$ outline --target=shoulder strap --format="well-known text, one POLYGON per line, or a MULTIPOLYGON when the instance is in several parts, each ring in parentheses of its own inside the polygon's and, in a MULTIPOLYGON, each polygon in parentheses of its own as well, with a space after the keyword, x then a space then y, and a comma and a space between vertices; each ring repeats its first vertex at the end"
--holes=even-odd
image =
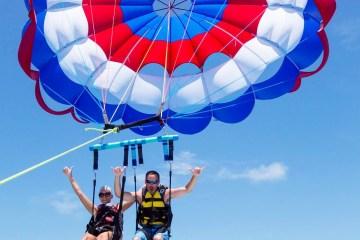
POLYGON ((145 185, 142 189, 142 200, 145 198, 147 190, 145 185))

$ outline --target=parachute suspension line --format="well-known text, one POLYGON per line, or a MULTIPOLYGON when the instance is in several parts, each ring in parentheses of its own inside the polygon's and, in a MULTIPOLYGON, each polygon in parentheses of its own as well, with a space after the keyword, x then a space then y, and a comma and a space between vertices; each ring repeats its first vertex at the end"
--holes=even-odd
MULTIPOLYGON (((177 112, 175 115, 171 116, 171 118, 177 118, 177 116, 181 116, 179 118, 186 116, 190 116, 193 114, 198 114, 199 112, 193 113, 192 113, 191 109, 197 105, 199 103, 207 99, 211 96, 221 91, 227 87, 241 80, 244 80, 247 84, 247 85, 251 87, 252 85, 245 77, 245 76, 250 74, 263 66, 268 64, 264 61, 263 60, 263 65, 258 66, 258 67, 253 69, 244 76, 242 76, 234 80, 216 91, 212 93, 208 93, 207 96, 193 104, 188 107, 182 111, 177 112), (190 112, 191 113, 186 113, 186 112, 190 112)), ((215 27, 232 37, 233 40, 245 46, 242 42, 237 39, 238 36, 246 29, 257 19, 266 11, 264 10, 255 18, 241 31, 237 34, 235 36, 221 28, 209 21, 205 20, 208 24, 210 24, 214 27, 215 27)), ((225 49, 230 43, 231 45, 231 41, 230 41, 225 45, 224 45, 220 52, 225 49)), ((189 81, 183 81, 185 82, 181 85, 184 85, 193 79, 194 75, 187 80, 189 81)), ((218 108, 216 109, 220 109, 227 108, 229 107, 237 105, 235 104, 224 107, 218 108)), ((200 112, 201 113, 208 112, 213 110, 205 110, 200 112)), ((212 61, 208 61, 201 69, 202 69, 208 64, 212 61)), ((254 90, 253 93, 246 93, 249 94, 255 95, 255 91, 254 90)), ((283 56, 286 56, 286 53, 282 52, 283 56)), ((257 54, 252 51, 254 55, 257 55, 257 54)), ((183 86, 179 86, 179 88, 177 89, 179 89, 183 86)), ((262 90, 264 89, 259 89, 256 91, 262 90)), ((204 82, 204 85, 206 85, 206 82, 204 82)), ((248 50, 251 51, 251 49, 248 50)), ((259 59, 261 59, 259 56, 259 59)), ((207 90, 207 88, 204 89, 207 90)), ((212 105, 211 108, 213 107, 212 105)))
MULTIPOLYGON (((114 0, 113 13, 111 29, 110 45, 109 48, 109 59, 112 55, 112 51, 113 41, 114 34, 115 20, 116 9, 117 5, 116 4, 116 0, 114 0)), ((103 95, 104 109, 104 111, 106 111, 105 107, 107 102, 106 99, 107 93, 109 90, 109 88, 106 88, 103 92, 102 90, 103 95), (104 93, 105 91, 105 95, 104 93)), ((107 71, 106 81, 105 86, 108 86, 109 84, 109 71, 107 71)))
MULTIPOLYGON (((75 104, 74 104, 61 96, 55 91, 48 86, 45 87, 53 92, 65 102, 69 105, 71 105, 77 111, 81 112, 84 116, 93 122, 97 122, 97 121, 79 109, 75 107, 75 104)), ((67 46, 71 45, 72 46, 76 46, 78 50, 79 55, 85 67, 84 69, 87 71, 89 76, 93 75, 92 74, 89 67, 86 66, 86 61, 85 61, 82 53, 81 48, 79 48, 77 44, 73 44, 79 41, 76 39, 73 41, 68 43, 67 46)), ((86 87, 83 87, 83 91, 85 91, 89 93, 89 95, 99 107, 100 109, 104 110, 105 108, 98 99, 93 96, 86 87)), ((67 70, 72 73, 72 76, 77 76, 73 69, 69 66, 67 62, 63 62, 63 66, 66 66, 67 70)), ((92 5, 91 0, 90 1, 90 8, 92 20, 92 28, 95 33, 95 30, 92 5)), ((46 40, 46 38, 44 32, 40 30, 42 29, 37 28, 38 32, 42 34, 46 40)), ((71 21, 68 15, 66 14, 65 13, 67 20, 70 26, 71 21)), ((50 43, 52 42, 48 42, 49 45, 51 49, 57 49, 50 43)), ((63 2, 59 3, 65 8, 66 7, 63 2)), ((98 47, 96 47, 96 52, 98 55, 98 47)), ((94 34, 95 41, 96 43, 96 34, 94 34)), ((73 101, 76 103, 77 102, 79 98, 73 101)), ((82 85, 87 86, 87 82, 82 85)), ((81 93, 80 92, 79 97, 83 94, 81 93)), ((73 112, 73 116, 77 118, 73 112)), ((91 80, 90 79, 89 77, 87 81, 91 80)), ((75 35, 75 32, 72 33, 75 35)), ((79 78, 79 82, 81 82, 79 78)), ((46 104, 44 100, 44 104, 46 104)))
MULTIPOLYGON (((91 24, 93 36, 94 38, 94 42, 97 43, 97 37, 95 29, 95 23, 94 18, 93 7, 92 0, 90 0, 89 4, 90 8, 90 12, 92 24, 92 26, 91 24)), ((103 115, 103 117, 105 113, 106 115, 106 110, 105 108, 106 104, 106 100, 104 98, 104 91, 102 88, 101 93, 101 94, 103 101, 102 107, 103 115)), ((98 53, 99 45, 97 44, 95 44, 95 48, 96 56, 99 56, 99 51, 98 53)), ((100 63, 97 64, 97 69, 100 69, 100 63)), ((104 116, 104 120, 105 122, 105 118, 104 116)))
POLYGON ((170 16, 171 8, 170 10, 171 5, 170 0, 168 2, 168 27, 167 36, 166 55, 164 73, 164 77, 163 81, 164 81, 163 87, 162 104, 162 109, 166 101, 170 98, 169 94, 170 84, 172 80, 173 74, 173 73, 175 69, 176 63, 178 59, 180 54, 180 50, 183 44, 191 18, 196 1, 196 0, 193 1, 189 16, 185 27, 184 30, 181 42, 176 55, 175 60, 173 64, 173 68, 170 72, 168 82, 165 87, 166 79, 166 75, 168 60, 168 53, 169 49, 168 49, 170 33, 170 20, 171 20, 170 16))
MULTIPOLYGON (((124 98, 130 90, 131 87, 135 81, 136 78, 139 71, 150 51, 162 29, 162 27, 159 27, 161 28, 157 29, 156 33, 151 43, 147 49, 142 60, 139 65, 138 70, 137 68, 136 73, 131 80, 129 85, 126 90, 123 96, 120 100, 115 110, 113 115, 110 120, 110 122, 111 122, 122 102, 123 103, 124 102, 124 98)), ((132 53, 137 46, 146 35, 151 29, 149 28, 141 37, 131 49, 127 55, 124 61, 125 62, 130 61, 130 57, 132 53)), ((162 110, 164 105, 164 101, 163 100, 159 108, 157 115, 162 116, 162 110)), ((125 111, 125 108, 122 114, 123 115, 125 111)), ((118 70, 120 71, 122 67, 118 70)))
MULTIPOLYGON (((108 88, 102 86, 101 91, 102 106, 101 107, 101 102, 97 99, 93 97, 92 97, 98 104, 102 111, 103 118, 105 123, 109 123, 108 118, 106 111, 106 104, 107 100, 106 99, 108 88)), ((92 23, 92 29, 94 40, 95 43, 97 43, 97 37, 95 29, 95 22, 93 8, 92 0, 90 0, 90 12, 92 23)), ((113 21, 112 26, 114 26, 115 16, 116 4, 116 0, 114 0, 114 4, 113 21)), ((99 56, 99 45, 95 44, 95 46, 96 55, 99 56)), ((112 34, 111 32, 110 46, 110 50, 111 51, 113 31, 113 28, 111 28, 112 34)), ((103 86, 107 86, 108 84, 108 76, 105 84, 100 84, 103 86)), ((100 69, 101 65, 100 61, 98 64, 97 62, 97 69, 100 69)), ((111 56, 111 52, 109 52, 109 57, 111 56)), ((94 74, 92 73, 88 75, 92 76, 94 74)), ((101 80, 100 78, 100 82, 103 82, 102 78, 101 80)), ((88 95, 92 96, 92 93, 88 95)), ((101 79, 101 74, 100 77, 101 79)), ((89 80, 91 79, 90 77, 89 80)))
MULTIPOLYGON (((236 38, 241 34, 247 29, 249 28, 251 24, 253 24, 256 20, 260 18, 266 10, 265 8, 262 12, 261 12, 251 21, 235 35, 234 35, 222 28, 215 24, 214 25, 214 21, 212 22, 208 21, 205 19, 204 21, 207 23, 220 30, 227 35, 231 37, 236 42, 234 43, 238 42, 242 45, 245 45, 241 41, 236 38)), ((231 39, 227 44, 223 46, 223 48, 218 51, 221 52, 233 41, 231 39)))
POLYGON ((18 173, 0 181, 0 185, 4 184, 27 173, 36 169, 57 159, 74 151, 91 143, 105 137, 106 136, 115 132, 117 131, 114 128, 113 130, 106 133, 102 135, 90 140, 75 147, 66 151, 51 158, 44 161, 29 168, 18 173))
POLYGON ((173 0, 168 0, 168 6, 167 19, 168 17, 167 26, 166 44, 165 55, 164 64, 163 81, 162 98, 161 100, 163 104, 164 102, 166 94, 167 96, 168 89, 170 85, 170 77, 168 82, 168 84, 166 80, 167 78, 167 70, 169 58, 169 48, 170 34, 171 28, 170 30, 171 12, 171 2, 169 2, 173 0))
MULTIPOLYGON (((109 124, 105 124, 105 130, 109 128, 114 129, 112 128, 117 128, 118 130, 119 131, 128 128, 136 126, 140 126, 145 123, 153 122, 154 121, 158 121, 161 126, 164 126, 164 122, 161 118, 163 106, 164 106, 164 102, 162 102, 156 115, 152 117, 144 119, 130 123, 119 125, 117 126, 109 124)), ((152 41, 145 54, 144 57, 139 65, 139 67, 136 72, 138 73, 140 71, 140 67, 145 60, 146 56, 149 54, 150 50, 154 43, 156 38, 160 32, 162 28, 159 28, 157 32, 153 41, 152 41)), ((130 87, 134 82, 136 78, 136 75, 134 75, 131 81, 131 82, 125 92, 122 99, 119 102, 113 115, 110 120, 111 123, 113 117, 120 105, 122 103, 127 92, 130 91, 130 87)), ((133 47, 130 51, 126 57, 125 62, 129 59, 131 54, 137 45, 144 37, 150 29, 149 28, 133 47)))
MULTIPOLYGON (((139 65, 139 66, 129 84, 118 104, 111 118, 110 117, 110 122, 111 122, 116 113, 120 106, 124 101, 125 96, 129 94, 126 94, 129 92, 132 85, 134 84, 137 74, 140 70, 140 68, 145 60, 146 56, 148 55, 150 50, 154 43, 154 41, 152 41, 152 42, 144 55, 144 57, 139 65)), ((150 27, 142 36, 142 37, 138 39, 138 40, 131 49, 127 55, 124 61, 124 63, 128 61, 130 61, 130 57, 132 53, 137 46, 150 30, 150 27)), ((160 32, 161 28, 160 28, 157 33, 156 36, 157 37, 160 32)), ((122 65, 118 71, 119 73, 122 68, 123 67, 122 65)), ((121 117, 122 117, 125 111, 125 107, 124 110, 121 117)), ((111 84, 109 87, 110 88, 111 84)))
MULTIPOLYGON (((116 7, 117 7, 116 0, 114 0, 113 7, 113 13, 111 30, 110 39, 109 50, 108 57, 108 61, 112 55, 112 51, 114 32, 115 23, 116 7)), ((103 108, 103 115, 106 114, 106 111, 107 95, 110 88, 108 87, 103 87, 101 91, 102 92, 103 108)), ((103 86, 109 86, 109 82, 111 83, 110 77, 109 75, 109 71, 107 71, 107 75, 105 80, 104 78, 105 84, 104 82, 103 86)), ((104 122, 107 123, 109 123, 106 116, 106 120, 104 117, 104 122)))
MULTIPOLYGON (((215 27, 219 29, 225 33, 226 34, 232 37, 232 38, 235 42, 239 42, 240 44, 245 45, 244 44, 236 38, 246 29, 257 19, 260 17, 265 10, 262 12, 255 18, 243 29, 235 36, 234 36, 230 33, 219 27, 215 24, 214 23, 221 11, 224 7, 226 2, 224 2, 222 8, 220 8, 216 16, 214 17, 212 22, 205 20, 205 21, 213 27, 215 27)), ((207 92, 207 97, 204 98, 200 100, 196 103, 188 107, 190 109, 193 107, 198 103, 208 99, 211 96, 222 90, 228 86, 234 83, 235 83, 241 79, 245 80, 250 87, 251 85, 247 80, 246 78, 239 78, 230 83, 217 91, 211 94, 207 92)), ((192 59, 195 57, 196 53, 205 39, 208 32, 206 32, 206 33, 202 39, 198 47, 194 52, 191 58, 192 59)), ((181 87, 185 85, 195 77, 193 76, 179 86, 178 90, 182 88, 181 87)), ((224 50, 227 46, 231 44, 232 41, 229 41, 220 51, 220 52, 224 50)), ((205 65, 201 68, 201 72, 202 72, 204 68, 207 65, 205 65)), ((179 114, 175 114, 172 118, 177 116, 179 114)), ((211 61, 206 63, 207 64, 211 63, 211 61)), ((204 82, 204 85, 206 85, 206 82, 204 82)), ((204 89, 207 90, 207 88, 204 89)), ((179 115, 181 114, 182 115, 180 112, 179 115)))
MULTIPOLYGON (((163 85, 161 103, 158 113, 163 118, 162 113, 163 107, 170 97, 168 96, 171 82, 176 63, 179 56, 180 50, 183 43, 183 41, 185 37, 187 28, 189 24, 194 7, 196 0, 192 4, 191 12, 187 22, 186 27, 183 34, 180 46, 177 53, 176 58, 173 64, 173 68, 169 73, 168 82, 167 79, 168 65, 171 58, 169 58, 170 51, 169 48, 171 28, 171 11, 172 5, 171 0, 168 0, 167 9, 167 19, 168 17, 167 26, 166 44, 165 55, 164 64, 163 81, 163 85)), ((154 38, 153 39, 153 43, 156 39, 158 34, 162 28, 159 28, 158 32, 154 38)))
MULTIPOLYGON (((220 8, 216 16, 214 17, 212 22, 209 21, 205 19, 204 21, 213 27, 214 27, 220 30, 231 37, 235 42, 239 42, 241 45, 245 45, 241 41, 236 38, 242 33, 256 20, 266 11, 264 10, 258 14, 259 15, 255 18, 247 25, 237 34, 235 36, 228 32, 224 29, 220 27, 215 24, 214 23, 216 19, 220 13, 224 6, 226 2, 224 2, 222 8, 220 8)), ((218 51, 221 52, 227 48, 227 46, 231 44, 232 40, 231 40, 218 51)), ((206 33, 202 39, 200 44, 198 45, 200 46, 204 40, 206 36, 209 32, 206 32, 206 33)), ((198 52, 199 47, 198 47, 191 58, 195 57, 197 50, 198 52)), ((203 71, 205 64, 202 68, 201 66, 201 71, 203 71)), ((207 62, 207 64, 211 63, 211 61, 209 62, 207 62)))
MULTIPOLYGON (((204 35, 201 40, 190 59, 189 62, 193 61, 192 60, 195 56, 197 52, 200 48, 200 47, 209 33, 208 30, 204 35)), ((224 2, 223 2, 221 7, 219 9, 216 15, 217 16, 214 16, 212 23, 216 22, 215 21, 218 17, 221 11, 225 8, 227 1, 228 0, 224 0, 224 2)))
MULTIPOLYGON (((209 110, 199 111, 195 113, 190 109, 195 108, 196 108, 197 104, 203 102, 203 101, 208 99, 211 96, 221 91, 227 87, 245 77, 243 76, 240 77, 227 84, 215 91, 211 93, 208 93, 208 96, 205 97, 192 104, 185 108, 181 111, 179 111, 175 114, 170 117, 173 118, 177 118, 177 116, 181 116, 178 118, 180 118, 186 115, 186 116, 190 116, 194 114, 204 113, 205 112, 211 111, 213 110, 209 110)), ((249 94, 251 93, 246 93, 249 94)))
MULTIPOLYGON (((180 54, 180 51, 184 41, 186 33, 187 33, 188 26, 191 20, 191 18, 196 1, 197 0, 194 0, 192 4, 192 5, 188 19, 186 25, 184 29, 184 32, 181 41, 180 46, 178 49, 178 53, 177 51, 176 57, 174 62, 172 72, 171 70, 170 80, 172 79, 174 70, 175 70, 176 63, 180 54)), ((193 77, 188 79, 190 80, 184 82, 184 83, 180 85, 177 89, 181 89, 183 85, 184 86, 195 76, 191 76, 193 77)), ((190 60, 189 61, 195 56, 197 51, 198 51, 198 47, 194 52, 194 53, 190 60)), ((170 93, 167 99, 165 100, 164 98, 163 102, 165 102, 170 98, 172 94, 170 93)), ((177 92, 176 88, 175 90, 171 91, 173 92, 177 92)), ((205 35, 203 39, 204 39, 206 35, 205 35)), ((200 43, 199 46, 201 45, 200 43)))
MULTIPOLYGON (((184 32, 181 42, 181 45, 183 43, 188 26, 189 22, 190 22, 196 0, 192 4, 192 6, 184 32)), ((208 33, 209 32, 206 32, 198 45, 198 46, 194 51, 194 52, 189 61, 191 62, 192 60, 196 55, 196 54, 200 48, 200 47, 204 41, 208 33)), ((226 1, 224 1, 221 8, 218 11, 216 15, 213 19, 213 22, 207 22, 210 23, 211 25, 215 25, 213 24, 219 15, 222 9, 225 7, 226 1)), ((192 77, 188 78, 188 80, 183 82, 177 89, 181 89, 181 87, 186 85, 189 82, 196 76, 194 74, 192 77)), ((196 104, 200 102, 209 98, 210 97, 205 97, 205 98, 190 106, 190 108, 196 106, 196 104)), ((180 46, 176 58, 176 62, 180 52, 181 46, 180 46)), ((171 116, 172 118, 179 114, 174 114, 176 115, 171 116)), ((200 72, 198 73, 202 72, 203 67, 202 67, 200 72)), ((174 63, 174 67, 173 71, 175 69, 175 65, 174 63)), ((174 89, 174 92, 178 91, 174 89)), ((204 85, 206 85, 205 83, 204 81, 204 85)))
MULTIPOLYGON (((43 83, 42 82, 42 87, 47 89, 53 93, 58 97, 68 104, 69 105, 71 105, 77 111, 81 113, 89 119, 94 122, 96 122, 97 121, 90 116, 76 107, 73 103, 70 102, 62 96, 60 95, 55 91, 47 85, 43 83)), ((100 108, 101 106, 98 101, 94 98, 92 98, 97 104, 100 108)), ((42 103, 46 105, 45 101, 46 100, 42 99, 42 103)), ((39 89, 40 93, 39 91, 40 96, 38 97, 41 97, 41 90, 39 89)), ((40 104, 41 106, 43 105, 41 104, 40 104)), ((81 122, 80 119, 79 122, 81 122)), ((77 117, 76 119, 78 119, 77 117)), ((39 87, 40 89, 40 86, 39 87)))
POLYGON ((180 54, 180 51, 182 47, 187 31, 191 18, 191 17, 193 13, 194 7, 196 3, 196 0, 193 0, 192 3, 192 4, 188 18, 186 25, 184 29, 183 35, 181 40, 180 45, 177 52, 173 66, 173 70, 172 68, 170 79, 172 78, 172 75, 175 69, 176 64, 180 54))
MULTIPOLYGON (((76 48, 85 68, 84 68, 90 77, 92 74, 92 73, 90 69, 87 65, 83 55, 80 47, 78 47, 78 44, 73 44, 79 42, 79 39, 77 38, 71 42, 67 42, 69 43, 64 47, 75 46, 76 46, 76 48)), ((71 67, 70 68, 66 62, 62 62, 65 63, 62 65, 67 66, 67 68, 78 81, 78 82, 82 82, 81 79, 75 77, 78 75, 71 67)), ((68 15, 66 14, 66 10, 65 12, 65 17, 66 15, 68 25, 71 26, 71 22, 72 22, 68 15)), ((99 100, 93 97, 92 98, 99 106, 102 110, 102 108, 101 104, 99 100)), ((83 86, 83 91, 84 91, 88 92, 91 97, 92 95, 86 87, 84 87, 83 86)), ((60 3, 63 8, 65 8, 67 7, 65 3, 63 1, 60 3)), ((74 29, 70 27, 71 30, 73 35, 76 36, 75 30, 74 29)), ((73 101, 76 103, 81 95, 82 95, 82 91, 79 95, 79 97, 75 100, 73 101)), ((84 86, 86 86, 90 78, 88 78, 86 82, 83 83, 84 86)), ((43 32, 39 31, 44 37, 46 39, 45 35, 43 32)), ((50 46, 52 50, 53 49, 57 49, 53 46, 50 46)), ((58 55, 55 52, 56 56, 58 55)), ((50 44, 50 42, 47 43, 50 44)), ((75 106, 72 104, 71 104, 71 105, 75 106)))
MULTIPOLYGON (((93 122, 97 122, 94 119, 83 112, 79 109, 75 107, 75 104, 74 104, 58 94, 58 93, 48 86, 42 83, 41 85, 46 87, 48 89, 54 93, 65 102, 69 105, 71 105, 75 110, 80 112, 89 119, 93 122)), ((90 72, 88 67, 86 67, 86 62, 83 57, 81 49, 77 47, 78 51, 86 70, 90 76, 92 72, 90 72)), ((77 76, 73 69, 69 66, 67 62, 63 62, 63 66, 66 67, 69 72, 71 72, 72 76, 77 76)), ((45 103, 44 99, 42 99, 40 104, 45 110, 49 112, 50 107, 45 103)), ((92 94, 89 94, 97 105, 102 109, 102 108, 101 104, 99 100, 92 96, 92 94)), ((37 27, 37 32, 40 33, 46 40, 46 36, 42 29, 37 27)), ((79 41, 76 39, 73 41, 68 43, 67 46, 71 45, 72 46, 78 46, 73 44, 79 41)), ((56 48, 50 41, 46 43, 49 45, 50 49, 56 49, 56 48)), ((67 21, 71 26, 71 22, 68 15, 65 14, 66 16, 67 21)), ((72 113, 75 118, 76 119, 80 122, 81 122, 75 114, 76 113, 72 113)), ((33 1, 29 1, 30 7, 34 6, 33 5, 33 1)), ((83 91, 89 92, 87 88, 83 87, 83 91)), ((60 4, 65 7, 65 5, 62 1, 60 4)), ((36 21, 36 16, 34 12, 34 18, 36 21)), ((39 98, 41 97, 41 93, 40 91, 40 96, 36 97, 39 98)), ((77 99, 73 101, 75 102, 79 99, 77 99)), ((57 56, 55 52, 53 53, 57 56)), ((81 93, 78 95, 81 96, 81 93)), ((39 82, 39 80, 36 81, 39 82)), ((75 36, 74 32, 73 33, 75 36)), ((87 84, 82 84, 85 85, 87 84)), ((57 111, 52 111, 55 112, 57 111)))

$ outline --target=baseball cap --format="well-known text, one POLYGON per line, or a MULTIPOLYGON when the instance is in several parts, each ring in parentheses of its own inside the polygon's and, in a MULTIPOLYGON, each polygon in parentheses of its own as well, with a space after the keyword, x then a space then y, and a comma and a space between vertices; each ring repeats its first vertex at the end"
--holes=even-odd
POLYGON ((100 192, 102 192, 104 190, 111 192, 112 192, 111 188, 109 186, 105 185, 106 186, 102 186, 99 191, 100 192))

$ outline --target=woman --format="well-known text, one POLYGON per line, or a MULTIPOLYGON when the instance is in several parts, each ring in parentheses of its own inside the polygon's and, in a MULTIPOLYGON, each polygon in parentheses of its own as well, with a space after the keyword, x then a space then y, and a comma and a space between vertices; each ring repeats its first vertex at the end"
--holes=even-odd
MULTIPOLYGON (((77 195, 82 203, 89 213, 93 215, 87 227, 86 233, 82 238, 82 240, 111 240, 115 229, 115 218, 117 214, 119 207, 119 203, 111 203, 113 196, 110 186, 104 186, 100 188, 99 193, 99 199, 101 203, 100 205, 94 205, 92 201, 82 192, 79 186, 72 175, 73 167, 69 168, 65 166, 63 172, 68 178, 74 191, 77 195)), ((123 224, 122 217, 122 213, 130 207, 134 203, 132 202, 123 201, 122 206, 122 212, 119 217, 120 230, 121 238, 122 240, 122 230, 123 224)))

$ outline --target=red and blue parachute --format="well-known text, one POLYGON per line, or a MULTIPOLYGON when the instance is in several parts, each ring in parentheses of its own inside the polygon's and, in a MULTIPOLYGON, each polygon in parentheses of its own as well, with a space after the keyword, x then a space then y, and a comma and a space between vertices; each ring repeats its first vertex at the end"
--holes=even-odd
MULTIPOLYGON (((166 125, 180 133, 193 134, 204 130, 213 119, 228 123, 236 123, 245 119, 251 112, 257 99, 274 99, 299 88, 301 79, 319 71, 326 64, 329 48, 324 29, 334 13, 336 5, 335 0, 167 0, 25 0, 29 12, 29 22, 24 26, 23 37, 19 49, 19 62, 26 73, 36 81, 36 97, 40 105, 47 111, 54 114, 71 113, 77 121, 103 124, 120 122, 127 123, 150 117, 158 112, 166 125)), ((143 135, 153 135, 161 129, 160 124, 148 123, 141 128, 132 128, 137 133, 143 135)))

